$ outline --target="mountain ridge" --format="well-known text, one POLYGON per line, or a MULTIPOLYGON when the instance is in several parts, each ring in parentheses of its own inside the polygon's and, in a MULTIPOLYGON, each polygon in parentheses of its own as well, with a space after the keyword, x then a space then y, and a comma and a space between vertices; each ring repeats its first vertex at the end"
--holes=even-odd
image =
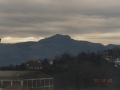
POLYGON ((58 34, 54 35, 50 37, 40 40, 37 42, 26 42, 22 43, 8 44, 0 44, 0 66, 2 65, 15 64, 19 64, 23 62, 25 62, 29 60, 41 59, 48 58, 54 58, 54 57, 62 54, 67 51, 75 55, 76 55, 80 52, 88 52, 88 51, 92 52, 96 52, 100 51, 102 52, 104 50, 116 47, 120 47, 120 45, 114 45, 110 44, 107 46, 105 46, 100 43, 94 43, 87 41, 80 41, 72 39, 70 36, 66 35, 65 35, 58 34))

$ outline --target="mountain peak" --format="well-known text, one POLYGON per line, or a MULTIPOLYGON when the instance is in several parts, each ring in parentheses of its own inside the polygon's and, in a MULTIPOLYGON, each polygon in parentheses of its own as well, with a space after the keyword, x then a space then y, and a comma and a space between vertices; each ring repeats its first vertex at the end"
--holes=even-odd
POLYGON ((58 34, 54 35, 50 37, 46 38, 42 40, 39 41, 42 42, 53 42, 62 43, 66 43, 67 41, 67 43, 71 41, 72 40, 70 36, 66 35, 65 35, 58 34))
POLYGON ((67 35, 55 34, 57 35, 53 35, 52 37, 59 38, 65 38, 63 39, 67 38, 65 39, 70 39, 72 38, 68 35, 67 35))

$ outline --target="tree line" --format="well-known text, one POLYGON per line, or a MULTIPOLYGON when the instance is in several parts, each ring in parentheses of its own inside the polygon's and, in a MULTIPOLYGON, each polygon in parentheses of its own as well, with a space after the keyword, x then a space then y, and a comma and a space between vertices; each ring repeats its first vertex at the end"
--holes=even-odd
POLYGON ((114 63, 112 63, 102 58, 102 54, 98 53, 87 53, 84 52, 80 53, 76 56, 73 55, 69 53, 65 53, 60 56, 56 57, 54 60, 53 65, 45 65, 45 67, 43 67, 43 72, 44 72, 53 76, 54 77, 54 81, 55 89, 57 90, 58 88, 64 90, 70 90, 71 88, 75 89, 79 89, 78 90, 82 88, 87 89, 92 88, 90 89, 96 88, 94 89, 101 88, 99 89, 108 88, 119 88, 119 85, 120 81, 118 81, 119 76, 120 78, 119 69, 118 71, 119 67, 116 69, 116 67, 114 67, 114 63), (99 81, 97 83, 95 80, 95 79, 99 81))
MULTIPOLYGON (((55 90, 71 90, 88 89, 97 89, 116 88, 120 88, 120 67, 114 67, 114 63, 108 61, 102 58, 102 54, 100 53, 86 52, 88 53, 82 52, 75 56, 70 53, 63 53, 62 55, 54 57, 53 65, 50 65, 49 63, 49 59, 40 60, 42 61, 43 69, 38 71, 43 72, 49 75, 53 76, 54 80, 54 86, 55 90)), ((1 70, 27 70, 25 63, 23 63, 19 65, 12 65, 0 67, 1 70)))

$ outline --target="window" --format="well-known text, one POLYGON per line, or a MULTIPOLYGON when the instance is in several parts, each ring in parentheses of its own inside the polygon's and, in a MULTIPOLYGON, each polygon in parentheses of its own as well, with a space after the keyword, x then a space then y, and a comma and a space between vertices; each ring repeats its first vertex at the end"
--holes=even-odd
POLYGON ((32 87, 32 80, 28 80, 28 87, 32 87))
POLYGON ((42 78, 41 82, 41 86, 44 86, 44 80, 42 78))
POLYGON ((45 79, 45 86, 49 86, 49 79, 45 79))
POLYGON ((53 85, 53 79, 50 79, 50 85, 53 85))
POLYGON ((39 69, 39 67, 36 68, 39 69))
POLYGON ((23 82, 23 86, 27 86, 27 80, 24 80, 23 82))
POLYGON ((21 81, 13 81, 13 83, 12 81, 13 85, 21 86, 21 81))
POLYGON ((42 67, 39 68, 42 69, 42 67))
POLYGON ((40 80, 37 80, 37 86, 39 89, 40 85, 40 80))
POLYGON ((3 87, 10 86, 11 85, 11 81, 3 81, 3 87))
POLYGON ((36 88, 36 80, 33 80, 33 88, 36 88))
POLYGON ((45 90, 49 90, 49 87, 45 87, 45 90))

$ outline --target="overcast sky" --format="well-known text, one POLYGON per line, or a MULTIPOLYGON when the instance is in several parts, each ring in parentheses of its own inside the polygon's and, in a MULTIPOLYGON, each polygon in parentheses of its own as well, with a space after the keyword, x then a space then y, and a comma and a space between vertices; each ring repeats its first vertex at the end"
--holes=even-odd
POLYGON ((69 35, 73 38, 77 40, 84 40, 98 43, 107 44, 111 43, 114 44, 120 44, 120 0, 0 0, 0 37, 2 38, 2 42, 5 43, 11 43, 20 41, 20 42, 33 40, 37 41, 37 40, 51 36, 55 34, 58 34, 69 35))

